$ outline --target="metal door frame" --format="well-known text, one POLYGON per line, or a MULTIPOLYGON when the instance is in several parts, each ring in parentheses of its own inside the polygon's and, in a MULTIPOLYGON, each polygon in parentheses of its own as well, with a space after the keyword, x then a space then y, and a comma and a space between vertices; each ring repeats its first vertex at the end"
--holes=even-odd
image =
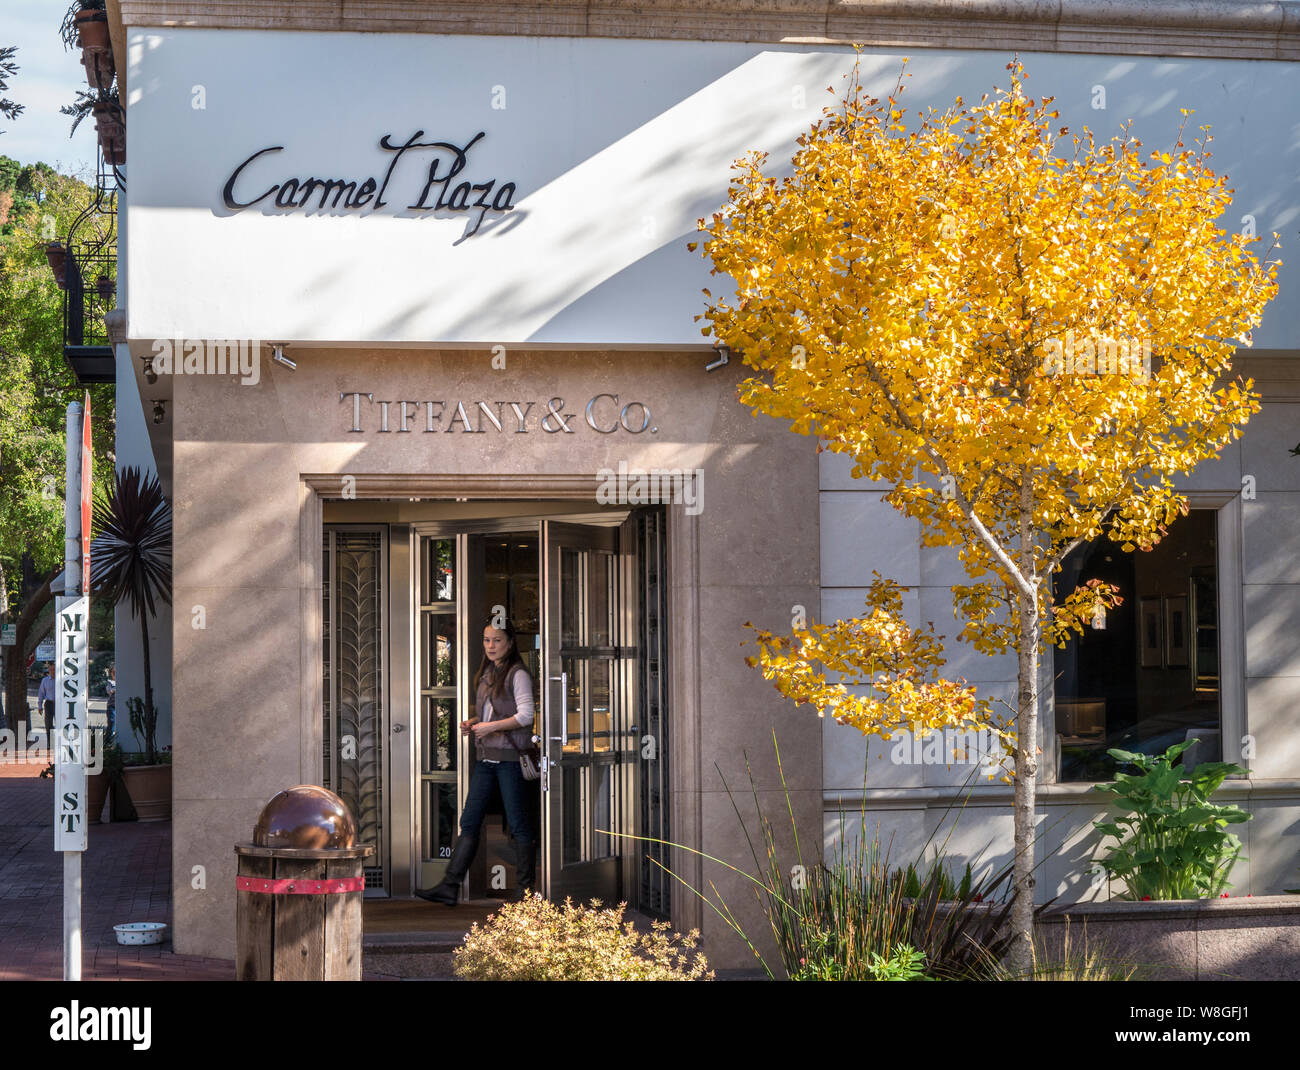
MULTIPOLYGON (((392 588, 394 580, 392 549, 396 524, 355 522, 322 524, 322 552, 326 538, 337 533, 374 534, 379 537, 379 562, 377 568, 381 593, 378 625, 380 720, 378 731, 384 750, 379 763, 381 829, 387 842, 383 851, 383 888, 367 887, 366 897, 385 897, 393 895, 395 875, 401 872, 400 861, 405 853, 396 849, 403 841, 397 835, 401 810, 393 806, 391 769, 393 754, 393 695, 402 696, 402 689, 392 687, 394 660, 391 654, 395 635, 405 627, 395 618, 392 588)), ((329 679, 322 684, 328 688, 330 723, 329 783, 331 790, 338 790, 338 717, 337 658, 331 656, 329 679)), ((333 595, 337 566, 337 549, 334 539, 329 539, 329 569, 323 580, 331 592, 329 608, 329 635, 333 644, 338 642, 338 603, 333 595)))
MULTIPOLYGON (((599 887, 611 870, 617 887, 612 893, 625 900, 628 883, 628 852, 625 840, 611 842, 611 858, 595 858, 594 831, 587 827, 593 798, 584 793, 580 833, 586 858, 567 866, 562 862, 563 838, 562 796, 552 794, 551 778, 555 773, 555 743, 562 745, 568 728, 555 719, 567 717, 566 703, 554 704, 557 681, 562 693, 566 683, 563 668, 559 557, 563 545, 590 551, 608 550, 590 529, 597 525, 575 524, 562 518, 549 518, 542 523, 543 665, 542 734, 543 740, 542 887, 550 899, 560 894, 610 897, 611 889, 599 887)), ((608 534, 612 547, 609 576, 612 582, 609 643, 597 645, 581 643, 579 649, 610 651, 610 689, 611 733, 609 755, 596 760, 595 755, 579 763, 588 789, 594 792, 595 782, 591 771, 609 765, 612 791, 611 824, 615 831, 626 832, 635 827, 634 801, 628 795, 628 733, 635 728, 634 689, 628 688, 628 648, 624 641, 628 596, 623 531, 626 514, 618 524, 598 526, 608 534)), ((585 596, 579 607, 580 630, 587 639, 589 600, 589 557, 583 556, 578 583, 585 596)), ((580 690, 585 704, 590 701, 590 681, 580 690)))
MULTIPOLYGON (((466 565, 469 536, 526 531, 537 534, 539 551, 539 626, 541 636, 547 636, 546 597, 545 525, 551 521, 607 529, 615 535, 615 593, 622 603, 625 578, 621 529, 629 514, 625 509, 604 512, 524 515, 410 522, 406 527, 408 575, 403 578, 410 595, 404 627, 409 633, 409 666, 406 707, 410 713, 411 730, 405 737, 410 761, 408 803, 404 810, 408 842, 405 893, 394 889, 395 894, 413 894, 423 860, 420 853, 423 837, 419 757, 421 753, 420 678, 424 658, 422 629, 419 620, 425 563, 421 548, 422 538, 455 538, 457 653, 456 677, 458 717, 474 705, 469 685, 477 660, 478 622, 467 619, 471 580, 466 565)), ((457 815, 463 808, 468 791, 468 772, 472 764, 472 738, 457 736, 457 815)), ((546 643, 543 637, 540 665, 540 699, 535 715, 534 728, 544 727, 548 707, 546 683, 546 643)), ((547 869, 546 816, 547 801, 544 791, 542 801, 541 874, 547 869)), ((630 702, 635 692, 611 674, 611 688, 622 687, 630 702)), ((621 608, 614 618, 617 626, 624 624, 621 608)), ((619 785, 620 794, 627 799, 627 785, 619 785)), ((633 887, 624 873, 624 887, 633 887)))

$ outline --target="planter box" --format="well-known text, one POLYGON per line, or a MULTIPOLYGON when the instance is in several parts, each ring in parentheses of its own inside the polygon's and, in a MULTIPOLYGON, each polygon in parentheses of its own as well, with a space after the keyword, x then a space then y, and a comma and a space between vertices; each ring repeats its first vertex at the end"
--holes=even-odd
POLYGON ((126 136, 121 107, 117 101, 96 101, 92 108, 99 143, 106 163, 113 165, 121 165, 125 163, 126 136))
POLYGON ((57 285, 62 290, 66 290, 66 270, 67 250, 62 242, 47 242, 45 248, 47 257, 57 285))
POLYGON ((1300 895, 1272 895, 1221 899, 1135 902, 1121 901, 1086 903, 1051 908, 1040 916, 1036 930, 1050 953, 1060 949, 1068 917, 1072 947, 1080 947, 1085 936, 1089 949, 1098 949, 1115 962, 1142 967, 1137 979, 1162 980, 1300 980, 1300 895))
POLYGON ((95 775, 87 775, 87 820, 89 824, 99 824, 109 790, 111 777, 103 770, 95 775))
POLYGON ((87 8, 79 10, 75 17, 78 34, 78 45, 84 49, 107 49, 112 48, 106 12, 87 8))
POLYGON ((122 770, 126 786, 140 821, 154 821, 171 820, 171 764, 149 766, 129 766, 122 770))

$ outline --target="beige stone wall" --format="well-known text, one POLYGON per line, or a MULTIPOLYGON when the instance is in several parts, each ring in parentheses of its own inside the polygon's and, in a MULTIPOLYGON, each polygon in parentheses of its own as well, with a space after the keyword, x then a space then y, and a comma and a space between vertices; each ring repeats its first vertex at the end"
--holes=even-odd
MULTIPOLYGON (((320 494, 344 473, 358 476, 358 494, 391 495, 437 482, 475 497, 500 497, 506 485, 570 498, 604 466, 702 467, 705 507, 697 517, 671 511, 673 836, 723 860, 751 866, 722 778, 749 797, 743 754, 748 753, 765 807, 785 812, 770 739, 775 726, 807 853, 819 850, 822 780, 820 722, 791 708, 744 661, 745 622, 788 630, 792 605, 815 606, 819 573, 816 454, 811 442, 766 419, 756 419, 734 399, 742 371, 735 363, 706 374, 707 354, 509 353, 507 371, 494 371, 489 352, 297 351, 295 372, 264 360, 261 385, 243 387, 227 377, 179 376, 170 381, 175 520, 174 729, 175 746, 173 864, 177 952, 234 957, 234 843, 247 840, 263 802, 283 787, 318 779, 320 494), (367 413, 364 434, 350 434, 351 403, 340 404, 339 393, 372 390, 377 399, 537 400, 560 395, 577 415, 575 434, 376 433, 378 412, 367 413), (603 390, 650 405, 657 433, 600 435, 581 423, 586 400, 603 390), (194 866, 203 866, 207 886, 193 889, 194 866), (192 627, 201 605, 206 627, 192 627)), ((703 924, 709 952, 721 965, 747 965, 752 957, 688 892, 675 891, 679 925, 703 924)), ((685 855, 680 870, 694 882, 711 879, 756 932, 765 927, 741 878, 685 855)))
POLYGON ((1300 58, 1300 5, 1290 0, 1246 4, 1230 0, 1145 0, 1123 3, 1106 0, 823 0, 527 0, 489 4, 476 0, 301 0, 293 5, 259 0, 112 0, 126 26, 182 26, 260 29, 748 41, 805 41, 890 46, 1223 57, 1294 60, 1300 58))

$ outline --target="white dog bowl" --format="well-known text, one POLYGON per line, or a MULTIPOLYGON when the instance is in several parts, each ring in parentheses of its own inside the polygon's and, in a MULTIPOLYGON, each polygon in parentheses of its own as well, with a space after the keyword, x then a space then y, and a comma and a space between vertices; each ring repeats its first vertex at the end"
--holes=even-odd
POLYGON ((167 927, 166 923, 148 922, 134 923, 114 925, 117 941, 120 945, 143 945, 158 944, 162 942, 167 927))

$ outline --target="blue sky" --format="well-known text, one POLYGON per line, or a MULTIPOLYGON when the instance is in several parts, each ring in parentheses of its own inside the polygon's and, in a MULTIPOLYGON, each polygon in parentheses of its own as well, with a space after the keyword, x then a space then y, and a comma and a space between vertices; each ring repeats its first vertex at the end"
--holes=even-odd
POLYGON ((57 33, 69 0, 0 0, 0 46, 17 46, 16 60, 20 68, 4 95, 25 107, 25 111, 15 121, 0 119, 0 153, 28 164, 41 160, 68 174, 84 169, 93 175, 96 145, 93 119, 87 117, 70 140, 68 134, 71 120, 57 112, 60 106, 73 102, 77 89, 87 89, 79 51, 66 51, 57 33))

